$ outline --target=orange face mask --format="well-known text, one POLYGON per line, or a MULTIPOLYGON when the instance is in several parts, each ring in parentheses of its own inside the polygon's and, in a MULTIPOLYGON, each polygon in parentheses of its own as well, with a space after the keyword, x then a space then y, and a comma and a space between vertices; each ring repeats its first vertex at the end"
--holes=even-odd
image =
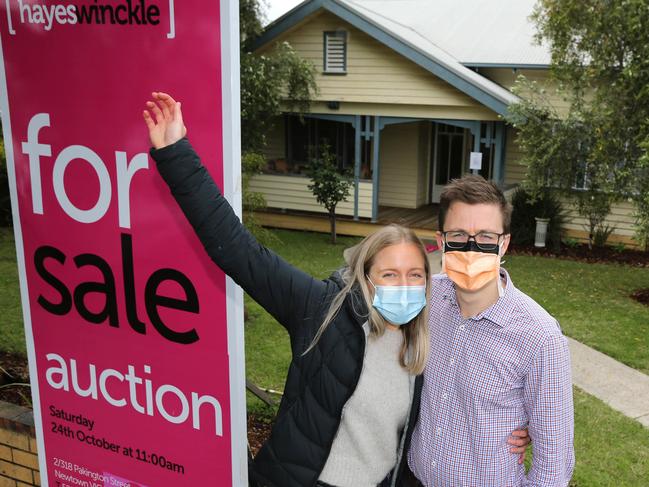
POLYGON ((442 272, 446 273, 451 280, 460 288, 469 291, 473 291, 481 288, 494 279, 498 278, 501 258, 499 253, 488 253, 473 251, 447 251, 443 253, 442 266, 442 272))

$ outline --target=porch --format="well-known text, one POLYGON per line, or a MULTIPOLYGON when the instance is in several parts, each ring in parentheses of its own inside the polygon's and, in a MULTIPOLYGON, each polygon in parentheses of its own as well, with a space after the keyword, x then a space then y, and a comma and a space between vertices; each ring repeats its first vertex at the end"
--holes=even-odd
MULTIPOLYGON (((429 204, 416 209, 411 209, 379 206, 379 215, 376 222, 372 222, 370 218, 363 218, 355 219, 349 215, 337 215, 337 234, 364 237, 374 232, 379 228, 392 223, 396 223, 411 228, 418 236, 426 241, 434 240, 437 228, 438 204, 429 204)), ((295 210, 285 211, 270 208, 263 211, 258 211, 255 215, 260 224, 267 227, 321 232, 326 233, 330 231, 330 223, 326 214, 315 212, 295 210)))
MULTIPOLYGON (((313 152, 325 146, 336 159, 339 168, 352 176, 352 185, 349 197, 336 208, 344 229, 354 235, 366 235, 370 230, 361 230, 365 223, 385 224, 399 220, 409 227, 432 231, 436 229, 436 211, 431 212, 438 202, 441 191, 450 180, 469 172, 477 173, 500 184, 504 183, 505 126, 502 121, 417 118, 312 113, 303 115, 303 120, 289 114, 278 120, 268 138, 269 144, 265 154, 269 163, 264 173, 252 177, 249 190, 261 193, 265 197, 268 208, 300 216, 326 213, 308 188, 310 181, 305 171, 313 152), (483 159, 477 167, 469 163, 477 153, 483 159), (347 226, 345 216, 350 222, 357 222, 360 226, 347 226)), ((290 228, 308 228, 314 226, 313 222, 298 221, 290 228)), ((281 225, 276 216, 265 216, 273 221, 272 227, 281 225)))

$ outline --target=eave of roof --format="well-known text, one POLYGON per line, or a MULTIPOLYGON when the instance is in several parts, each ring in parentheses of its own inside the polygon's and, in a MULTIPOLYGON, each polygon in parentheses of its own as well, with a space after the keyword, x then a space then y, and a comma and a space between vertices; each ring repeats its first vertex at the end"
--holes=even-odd
POLYGON ((483 77, 458 61, 440 48, 431 43, 425 51, 373 21, 361 12, 345 2, 338 0, 307 0, 290 11, 269 25, 254 45, 255 50, 268 44, 283 33, 322 9, 330 12, 412 61, 500 115, 506 115, 508 105, 519 100, 515 95, 499 85, 483 77))
POLYGON ((465 63, 461 63, 465 66, 469 68, 495 68, 518 69, 550 69, 549 65, 543 64, 533 64, 511 63, 486 63, 469 62, 465 63))

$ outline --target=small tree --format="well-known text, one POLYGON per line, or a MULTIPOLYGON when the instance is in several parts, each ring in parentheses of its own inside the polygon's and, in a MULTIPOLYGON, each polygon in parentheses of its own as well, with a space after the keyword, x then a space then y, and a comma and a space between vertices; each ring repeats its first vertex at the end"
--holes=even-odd
POLYGON ((271 51, 263 54, 241 51, 241 138, 243 151, 260 151, 266 146, 266 136, 273 126, 277 116, 286 111, 301 113, 309 111, 311 101, 317 92, 317 86, 315 80, 315 68, 312 63, 299 57, 296 51, 286 42, 277 44, 271 51))
POLYGON ((641 160, 642 172, 647 176, 640 178, 638 186, 638 194, 635 199, 636 207, 634 214, 636 221, 636 238, 641 248, 645 250, 649 250, 649 175, 649 147, 649 136, 643 144, 645 152, 641 160))
POLYGON ((309 111, 311 101, 317 93, 317 87, 315 79, 316 68, 311 62, 300 57, 288 42, 277 43, 273 48, 261 54, 253 52, 254 41, 263 33, 263 0, 239 0, 240 26, 240 57, 241 139, 243 152, 259 152, 266 146, 266 137, 273 125, 277 116, 287 110, 302 113, 309 111))
POLYGON ((605 225, 605 220, 610 212, 611 204, 610 198, 605 192, 589 191, 578 194, 577 203, 578 213, 587 219, 586 229, 588 230, 589 237, 588 244, 590 250, 594 246, 603 247, 608 237, 615 228, 605 225))
POLYGON ((636 220, 636 238, 640 246, 644 250, 649 250, 649 190, 647 192, 643 193, 641 197, 636 200, 636 211, 633 213, 636 220))
POLYGON ((601 152, 601 131, 592 110, 575 97, 567 114, 559 115, 551 105, 538 85, 521 77, 517 81, 516 92, 526 91, 527 96, 518 103, 510 105, 507 119, 518 131, 518 142, 523 155, 520 161, 528 167, 524 187, 535 201, 549 188, 553 188, 574 202, 578 212, 587 222, 585 226, 589 236, 588 245, 592 249, 593 245, 602 245, 613 230, 604 223, 613 203, 621 199, 628 190, 621 182, 623 171, 614 156, 603 156, 601 152))
POLYGON ((341 172, 338 168, 336 155, 332 154, 328 145, 321 146, 320 154, 312 157, 309 164, 307 171, 308 176, 312 179, 312 183, 308 187, 313 193, 318 203, 322 204, 327 210, 329 215, 331 232, 331 240, 332 244, 336 244, 336 218, 335 211, 338 203, 346 200, 350 193, 350 189, 352 182, 349 173, 345 171, 341 172))
POLYGON ((241 159, 242 173, 242 192, 243 222, 251 233, 255 236, 258 241, 264 245, 268 245, 277 240, 274 234, 267 229, 261 226, 255 216, 255 211, 266 207, 266 201, 262 193, 256 192, 250 190, 250 179, 256 174, 261 173, 266 164, 266 159, 263 154, 256 152, 244 152, 241 159))
POLYGON ((610 211, 610 205, 617 200, 630 199, 635 203, 635 213, 638 224, 636 238, 645 246, 649 238, 649 203, 646 196, 649 185, 649 71, 647 62, 649 55, 649 11, 646 0, 609 1, 605 0, 538 0, 532 18, 538 29, 537 39, 549 47, 551 56, 550 77, 560 87, 569 106, 569 114, 565 117, 556 115, 547 103, 523 103, 514 108, 514 120, 508 119, 521 127, 519 140, 527 156, 529 185, 532 190, 548 180, 555 187, 558 182, 565 187, 575 184, 575 176, 581 171, 587 178, 587 191, 581 198, 580 213, 588 219, 592 243, 596 237, 604 240, 609 229, 603 224, 602 213, 610 211))
POLYGON ((240 26, 240 76, 242 177, 243 208, 245 212, 244 223, 249 229, 262 243, 267 244, 276 238, 272 233, 262 228, 254 218, 254 211, 267 206, 261 193, 249 191, 249 183, 252 176, 261 172, 267 163, 262 152, 266 146, 266 136, 271 130, 278 116, 286 110, 300 112, 308 112, 311 101, 317 92, 317 86, 315 80, 315 68, 311 62, 301 58, 295 50, 286 42, 280 43, 262 54, 253 52, 254 41, 263 31, 263 0, 239 0, 240 26))

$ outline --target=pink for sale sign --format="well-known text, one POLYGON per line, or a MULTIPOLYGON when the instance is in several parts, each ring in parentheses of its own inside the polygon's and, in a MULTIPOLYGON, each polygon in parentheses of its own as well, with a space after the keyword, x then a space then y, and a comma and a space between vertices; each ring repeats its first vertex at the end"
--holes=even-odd
POLYGON ((241 293, 207 257, 157 172, 148 154, 148 134, 141 115, 151 91, 165 91, 182 101, 185 118, 191 122, 191 139, 213 176, 238 211, 240 198, 236 190, 239 172, 238 63, 238 4, 233 0, 3 0, 0 21, 2 65, 2 122, 9 174, 41 473, 43 485, 130 486, 204 486, 246 485, 246 446, 241 293))

